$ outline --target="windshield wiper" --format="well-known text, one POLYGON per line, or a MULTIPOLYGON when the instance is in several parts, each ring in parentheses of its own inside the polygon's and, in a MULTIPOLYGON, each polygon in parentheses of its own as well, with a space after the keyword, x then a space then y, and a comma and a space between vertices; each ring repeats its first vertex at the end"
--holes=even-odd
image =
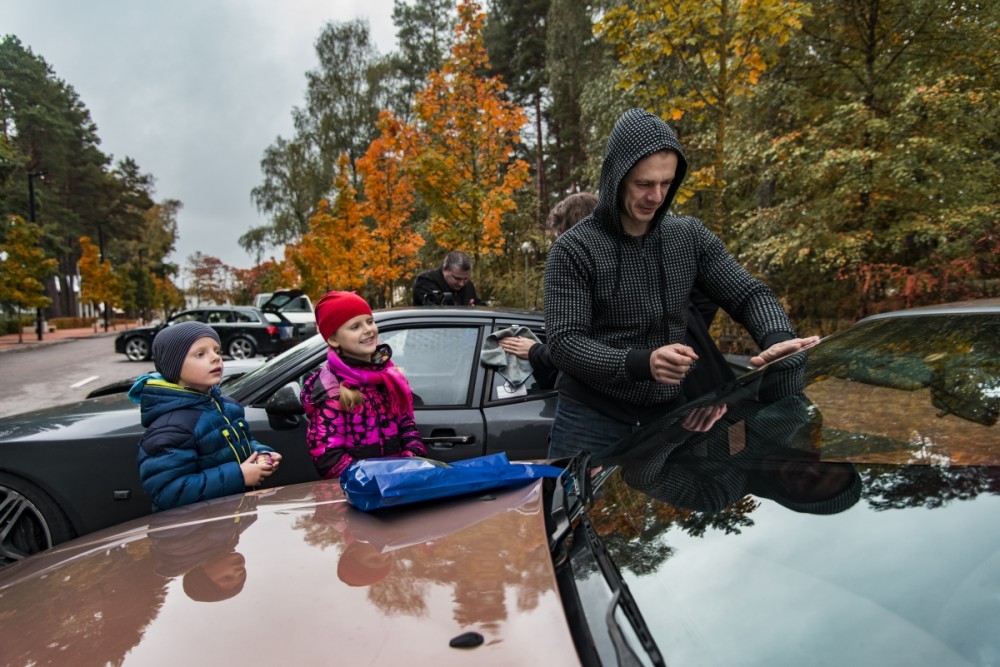
POLYGON ((665 667, 665 662, 617 566, 603 544, 584 510, 593 503, 593 484, 600 486, 615 468, 604 467, 592 480, 589 453, 580 453, 571 459, 560 476, 556 479, 551 501, 550 519, 553 526, 549 538, 551 553, 558 563, 563 559, 558 556, 563 543, 575 523, 574 542, 582 542, 591 554, 612 594, 612 598, 605 614, 606 625, 619 665, 627 667, 643 665, 627 639, 616 616, 616 610, 621 609, 649 662, 656 667, 665 667))
POLYGON ((601 571, 608 586, 612 592, 612 598, 606 611, 606 619, 608 632, 615 650, 619 666, 627 667, 642 665, 631 645, 625 638, 615 612, 619 607, 628 621, 639 643, 653 666, 665 667, 666 663, 634 599, 617 566, 600 539, 585 512, 580 517, 579 529, 583 532, 586 544, 601 571))
POLYGON ((572 458, 555 481, 555 487, 552 494, 550 515, 553 526, 549 536, 550 553, 556 554, 565 537, 569 534, 573 520, 581 513, 584 506, 592 501, 593 490, 590 481, 589 454, 582 452, 572 458))

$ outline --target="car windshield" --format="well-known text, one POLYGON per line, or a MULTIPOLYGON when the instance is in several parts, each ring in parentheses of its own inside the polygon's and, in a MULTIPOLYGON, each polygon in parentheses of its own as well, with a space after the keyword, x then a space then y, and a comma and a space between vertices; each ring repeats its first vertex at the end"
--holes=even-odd
POLYGON ((325 345, 320 336, 316 335, 300 344, 278 355, 255 369, 251 370, 224 384, 221 388, 222 394, 237 397, 242 396, 248 389, 257 385, 265 378, 285 375, 289 369, 299 367, 301 360, 317 355, 317 349, 325 345))
MULTIPOLYGON (((812 348, 744 376, 614 445, 591 465, 611 472, 592 502, 589 514, 596 532, 625 578, 665 664, 776 665, 995 664, 1000 651, 995 625, 1000 612, 1000 534, 990 527, 1000 511, 1000 343, 998 314, 896 316, 863 323, 812 348)), ((587 617, 593 628, 604 628, 609 590, 589 550, 573 548, 569 559, 583 599, 601 601, 587 617)), ((593 631, 598 652, 613 665, 617 653, 612 633, 593 631)))

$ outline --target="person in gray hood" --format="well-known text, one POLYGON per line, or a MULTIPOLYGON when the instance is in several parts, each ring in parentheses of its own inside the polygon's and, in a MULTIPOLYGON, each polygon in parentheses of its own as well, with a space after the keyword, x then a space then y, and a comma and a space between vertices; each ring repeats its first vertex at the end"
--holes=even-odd
POLYGON ((815 342, 818 338, 797 338, 785 312, 772 291, 748 272, 728 252, 720 239, 693 217, 673 215, 668 211, 687 171, 687 163, 677 137, 662 119, 645 111, 633 108, 619 118, 609 138, 601 171, 599 202, 594 212, 556 240, 549 252, 545 267, 544 294, 545 323, 551 358, 561 372, 556 384, 560 398, 550 440, 550 457, 568 456, 582 450, 599 453, 622 437, 684 402, 682 383, 698 356, 685 342, 689 295, 695 287, 747 329, 762 351, 750 361, 759 366, 815 342))

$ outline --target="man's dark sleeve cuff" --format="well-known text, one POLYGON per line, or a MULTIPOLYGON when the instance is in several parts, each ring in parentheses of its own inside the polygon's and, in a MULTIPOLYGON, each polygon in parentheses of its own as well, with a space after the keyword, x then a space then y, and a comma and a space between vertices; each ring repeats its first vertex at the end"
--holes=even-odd
POLYGON ((762 351, 765 350, 774 345, 781 342, 794 339, 795 335, 789 332, 779 331, 770 334, 763 339, 762 344, 762 351))
POLYGON ((636 381, 651 381, 653 378, 650 368, 649 362, 651 355, 651 351, 643 349, 633 349, 628 351, 626 359, 626 371, 630 379, 636 381))

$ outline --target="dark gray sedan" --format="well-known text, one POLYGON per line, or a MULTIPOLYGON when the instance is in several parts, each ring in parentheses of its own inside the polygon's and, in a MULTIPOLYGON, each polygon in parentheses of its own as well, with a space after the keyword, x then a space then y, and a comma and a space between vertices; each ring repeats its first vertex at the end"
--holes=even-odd
MULTIPOLYGON (((13 560, 73 537, 149 513, 152 504, 141 488, 136 462, 137 444, 142 432, 138 408, 121 393, 0 419, 0 563, 13 560)), ((514 393, 506 392, 504 377, 478 361, 485 339, 493 331, 518 325, 526 327, 544 340, 543 319, 541 313, 475 308, 413 308, 376 311, 381 341, 392 346, 394 362, 405 370, 414 393, 416 421, 431 458, 450 461, 503 451, 512 459, 543 458, 547 452, 547 436, 556 405, 556 393, 530 379, 514 393)), ((272 477, 267 487, 318 479, 304 441, 306 424, 298 394, 304 378, 324 362, 327 346, 317 335, 254 370, 224 382, 222 391, 244 404, 254 437, 283 453, 281 471, 272 477)))

